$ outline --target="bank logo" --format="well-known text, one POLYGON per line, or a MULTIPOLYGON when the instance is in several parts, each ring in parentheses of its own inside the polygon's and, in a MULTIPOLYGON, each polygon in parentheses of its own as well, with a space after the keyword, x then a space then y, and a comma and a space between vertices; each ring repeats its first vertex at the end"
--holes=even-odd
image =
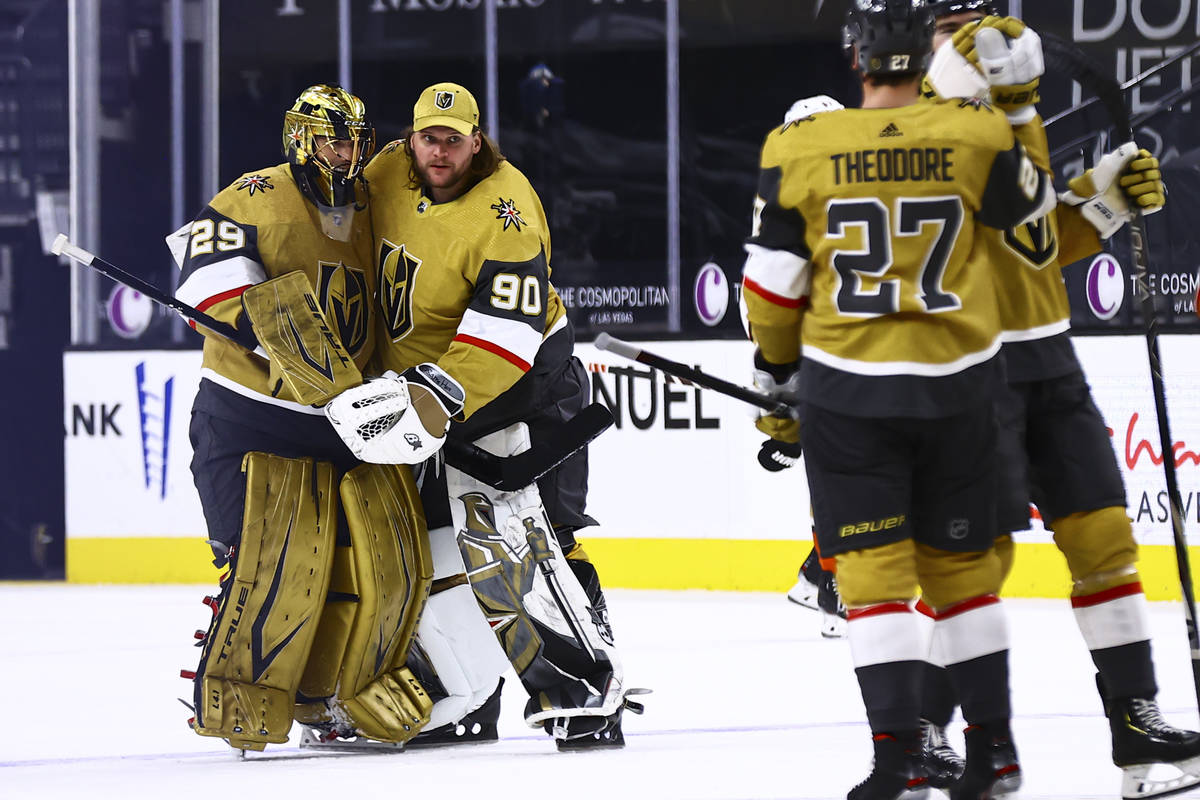
POLYGON ((1120 265, 1110 254, 1102 253, 1093 259, 1088 269, 1086 281, 1086 291, 1088 306, 1094 316, 1102 321, 1112 319, 1119 311, 1123 302, 1125 290, 1125 279, 1120 265))
POLYGON ((697 275, 694 286, 694 304, 698 317, 707 326, 715 326, 723 320, 728 308, 730 291, 728 279, 720 266, 713 262, 708 262, 701 267, 697 275))
POLYGON ((147 376, 146 362, 138 362, 135 370, 138 404, 140 438, 143 457, 143 477, 146 490, 158 492, 160 499, 165 499, 167 491, 168 453, 174 376, 170 377, 160 386, 151 384, 147 376))

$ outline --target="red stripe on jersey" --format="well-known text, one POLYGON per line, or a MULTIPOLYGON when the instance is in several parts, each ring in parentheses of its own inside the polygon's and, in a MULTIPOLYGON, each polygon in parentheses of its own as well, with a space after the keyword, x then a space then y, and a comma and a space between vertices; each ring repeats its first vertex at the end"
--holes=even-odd
POLYGON ((893 602, 889 603, 883 603, 857 608, 849 609, 847 613, 848 621, 874 616, 892 613, 909 613, 910 609, 907 603, 899 602, 893 602))
POLYGON ((196 309, 199 311, 204 311, 222 301, 239 296, 254 284, 247 284, 240 287, 222 292, 212 296, 197 304, 196 309))
POLYGON ((943 620, 990 605, 996 604, 1000 602, 998 597, 993 594, 986 594, 954 604, 942 610, 936 611, 934 618, 937 620, 943 620))
POLYGON ((794 309, 800 308, 804 303, 804 298, 788 298, 769 291, 751 279, 744 277, 743 282, 744 290, 750 290, 767 301, 785 308, 794 309))
POLYGON ((1072 597, 1071 604, 1073 608, 1084 608, 1094 606, 1120 598, 1143 593, 1142 584, 1138 581, 1091 594, 1072 597))
POLYGON ((516 366, 524 372, 528 372, 532 365, 513 353, 492 342, 465 334, 457 334, 453 340, 473 345, 499 356, 516 366))
POLYGON ((937 615, 936 613, 922 598, 916 603, 914 611, 932 619, 936 619, 937 615))

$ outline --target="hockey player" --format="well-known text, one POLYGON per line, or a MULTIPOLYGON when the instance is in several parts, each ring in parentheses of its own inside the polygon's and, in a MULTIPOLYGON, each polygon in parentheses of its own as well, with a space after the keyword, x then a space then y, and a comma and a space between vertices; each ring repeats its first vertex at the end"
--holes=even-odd
MULTIPOLYGON (((1097 669, 1097 684, 1111 728, 1113 761, 1124 770, 1123 796, 1154 797, 1200 783, 1200 734, 1171 727, 1162 718, 1154 699, 1157 689, 1133 535, 1127 514, 1124 488, 1106 426, 1094 402, 1068 335, 1070 308, 1059 268, 1099 251, 1101 238, 1108 238, 1139 209, 1148 214, 1161 209, 1165 198, 1156 159, 1130 143, 1103 157, 1095 168, 1071 181, 1056 212, 1035 223, 986 237, 1001 306, 1008 385, 998 396, 997 415, 1001 425, 1001 534, 1029 528, 1029 501, 1035 502, 1067 561, 1073 580, 1071 600, 1081 632, 1097 669), (1151 764, 1175 765, 1184 775, 1171 780, 1148 779, 1151 764)), ((937 54, 930 71, 931 88, 944 96, 997 94, 987 83, 1010 54, 992 46, 993 42, 1016 53, 1037 40, 1017 19, 997 17, 993 4, 976 0, 934 3, 937 54)), ((926 684, 927 756, 934 784, 948 779, 957 765, 941 733, 954 709, 953 695, 939 671, 931 668, 926 684)), ((1048 168, 1046 137, 1035 107, 1038 73, 1018 76, 1025 89, 1024 99, 1006 107, 1019 135, 1039 164, 1048 168)), ((1011 536, 998 539, 998 549, 1006 554, 1005 573, 1011 565, 1011 536)), ((1014 59, 1038 65, 1041 50, 1014 59)), ((996 101, 1012 95, 1003 89, 996 101)))
MULTIPOLYGON (((284 742, 295 719, 329 737, 404 743, 433 721, 456 724, 470 707, 430 697, 407 660, 432 578, 430 549, 417 490, 409 468, 359 463, 328 425, 321 407, 345 390, 359 385, 375 342, 373 246, 361 170, 374 153, 374 130, 359 99, 337 87, 318 85, 305 90, 285 115, 282 140, 287 163, 243 175, 213 198, 197 218, 168 239, 183 269, 177 297, 218 319, 253 333, 260 345, 253 353, 215 334, 205 336, 202 376, 191 419, 192 468, 217 566, 228 566, 218 599, 205 598, 214 615, 208 631, 197 634, 203 649, 194 680, 196 733, 224 738, 235 748, 261 750, 268 743, 284 742)), ((422 673, 454 674, 459 664, 451 637, 423 628, 422 673)), ((493 639, 478 609, 451 633, 459 639, 493 639)), ((492 680, 475 707, 498 689, 503 662, 472 659, 492 680)))
MULTIPOLYGON (((404 428, 404 417, 387 436, 400 442, 396 457, 415 464, 433 455, 446 433, 508 456, 542 440, 552 425, 575 415, 589 402, 587 371, 572 354, 574 338, 559 297, 550 282, 550 237, 540 200, 525 177, 505 159, 479 127, 479 109, 471 92, 455 83, 440 83, 423 90, 415 105, 412 134, 386 146, 368 168, 381 303, 379 364, 400 376, 367 384, 362 391, 384 393, 413 383, 430 387, 442 402, 422 411, 418 427, 404 428)), ((573 533, 594 521, 585 514, 587 457, 582 451, 515 497, 495 492, 454 469, 426 462, 421 494, 434 541, 458 542, 474 592, 531 698, 525 710, 526 722, 553 735, 560 749, 622 745, 621 712, 625 707, 623 677, 596 572, 573 533), (539 599, 521 606, 531 590, 539 599)), ((340 397, 330 408, 330 418, 352 448, 362 447, 353 412, 340 397)))
POLYGON ((949 621, 932 645, 945 656, 969 719, 967 771, 951 790, 953 798, 999 796, 1019 786, 1020 772, 1009 726, 1007 636, 998 597, 1001 569, 995 550, 994 427, 989 396, 1004 380, 998 359, 1000 324, 988 267, 973 252, 978 224, 1005 228, 1043 215, 1056 203, 1049 176, 1031 163, 1002 113, 983 103, 918 104, 920 79, 929 58, 933 21, 924 5, 906 0, 862 0, 846 16, 845 44, 863 84, 863 108, 830 110, 827 98, 766 137, 743 284, 752 336, 777 385, 797 389, 800 420, 775 419, 777 438, 785 442, 803 428, 807 473, 822 556, 836 558, 839 587, 849 612, 849 640, 875 747, 875 765, 869 777, 847 794, 851 800, 924 796, 927 786, 920 762, 919 689, 926 648, 912 604, 918 591, 949 621))

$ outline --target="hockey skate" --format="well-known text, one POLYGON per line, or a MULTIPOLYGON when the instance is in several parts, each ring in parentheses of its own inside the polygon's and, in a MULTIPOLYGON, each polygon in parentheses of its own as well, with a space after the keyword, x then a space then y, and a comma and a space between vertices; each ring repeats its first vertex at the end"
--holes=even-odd
POLYGON ((803 563, 798 574, 796 583, 787 593, 788 600, 801 606, 813 610, 820 610, 818 603, 818 593, 822 572, 816 550, 814 547, 803 563))
POLYGON ((930 786, 939 789, 949 789, 962 775, 965 768, 965 761, 946 740, 945 728, 922 718, 921 723, 921 748, 922 763, 930 786))
POLYGON ((822 616, 821 629, 821 635, 825 638, 842 638, 846 636, 847 612, 838 592, 836 579, 833 573, 822 571, 818 588, 817 604, 822 616))
POLYGON ((495 690, 482 706, 468 714, 457 723, 443 725, 420 733, 406 744, 408 748, 427 747, 461 744, 476 744, 498 741, 497 723, 500 711, 501 694, 505 679, 500 678, 495 690))
POLYGON ((924 800, 930 796, 928 783, 922 769, 920 753, 920 739, 918 734, 910 733, 897 737, 886 734, 878 734, 873 737, 874 751, 873 769, 867 778, 848 792, 846 800, 924 800))
POLYGON ((1106 699, 1099 674, 1096 684, 1102 696, 1111 731, 1113 763, 1123 770, 1121 796, 1125 799, 1162 797, 1179 793, 1200 785, 1200 733, 1173 727, 1165 721, 1155 700, 1151 698, 1106 699), (1168 778, 1156 774, 1163 771, 1178 772, 1168 778))
POLYGON ((966 728, 966 765, 962 776, 949 789, 950 800, 999 800, 1003 798, 1015 798, 1022 779, 1016 752, 1008 725, 1002 724, 973 725, 966 728))

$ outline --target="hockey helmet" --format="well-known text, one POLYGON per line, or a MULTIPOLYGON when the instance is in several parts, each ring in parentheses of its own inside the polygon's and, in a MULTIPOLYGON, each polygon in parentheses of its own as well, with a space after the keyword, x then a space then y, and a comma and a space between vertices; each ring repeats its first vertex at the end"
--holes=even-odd
POLYGON ((986 15, 999 15, 999 11, 995 3, 988 0, 936 0, 928 4, 935 19, 955 14, 978 11, 986 15))
POLYGON ((930 60, 933 34, 933 18, 924 0, 854 0, 843 28, 843 47, 848 56, 854 59, 854 50, 857 46, 857 65, 864 76, 915 75, 924 72, 930 60))
POLYGON ((304 90, 285 115, 283 130, 283 150, 301 191, 318 206, 341 207, 355 201, 354 184, 375 150, 375 133, 373 125, 367 118, 363 101, 340 87, 325 85, 314 85, 304 90))

